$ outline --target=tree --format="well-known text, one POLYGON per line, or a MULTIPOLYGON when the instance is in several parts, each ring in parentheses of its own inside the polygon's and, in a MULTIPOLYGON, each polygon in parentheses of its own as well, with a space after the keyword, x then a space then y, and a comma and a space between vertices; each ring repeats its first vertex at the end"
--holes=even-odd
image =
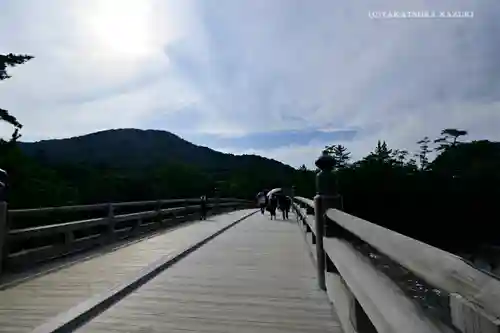
POLYGON ((424 170, 426 169, 429 163, 428 158, 428 154, 432 151, 429 147, 430 139, 426 135, 423 139, 417 142, 420 146, 420 151, 416 156, 419 160, 421 169, 424 170))
POLYGON ((17 142, 18 139, 22 136, 19 132, 19 128, 16 128, 11 137, 11 142, 17 142))
POLYGON ((8 111, 0 108, 0 120, 7 122, 14 126, 17 130, 17 128, 22 128, 22 124, 20 124, 16 118, 8 113, 8 111))
POLYGON ((436 143, 439 143, 439 145, 436 149, 437 151, 441 151, 446 150, 451 147, 456 147, 456 146, 459 142, 457 141, 460 136, 464 136, 468 134, 468 132, 464 130, 455 129, 451 128, 446 128, 448 129, 443 129, 441 132, 441 137, 433 141, 436 143), (449 141, 452 140, 451 142, 449 141))
POLYGON ((334 156, 336 161, 336 165, 338 169, 339 169, 347 167, 349 162, 351 153, 347 151, 347 148, 341 145, 338 145, 334 147, 334 156))
POLYGON ((347 167, 349 162, 351 153, 346 150, 348 149, 344 146, 339 144, 339 145, 326 146, 325 149, 326 152, 335 159, 335 163, 336 169, 342 169, 347 167))
POLYGON ((307 166, 306 168, 305 164, 303 164, 297 169, 300 171, 304 172, 308 171, 307 166))
POLYGON ((403 165, 405 161, 409 151, 405 150, 396 149, 392 152, 391 157, 392 159, 396 160, 398 164, 403 165))
POLYGON ((376 160, 383 163, 387 163, 391 161, 392 150, 388 149, 387 145, 385 141, 381 141, 379 140, 376 147, 374 152, 369 155, 370 156, 376 160))
POLYGON ((0 81, 3 80, 10 78, 11 76, 8 75, 7 70, 8 67, 14 67, 17 65, 23 64, 33 58, 33 56, 27 55, 15 55, 11 53, 10 54, 4 55, 0 54, 0 81))
MULTIPOLYGON (((27 55, 15 55, 11 53, 9 54, 0 54, 0 81, 5 80, 11 77, 7 72, 7 67, 14 67, 18 65, 23 64, 33 58, 33 56, 27 55)), ((0 120, 4 121, 9 123, 15 127, 15 131, 12 137, 13 141, 17 140, 20 136, 18 130, 22 128, 22 124, 13 116, 6 110, 0 108, 0 120)))
POLYGON ((444 129, 441 134, 449 136, 453 138, 452 146, 454 146, 458 143, 457 142, 458 137, 467 135, 468 133, 468 132, 464 130, 452 129, 444 129))
POLYGON ((415 159, 412 158, 408 160, 407 165, 410 169, 413 169, 418 170, 417 163, 415 159))

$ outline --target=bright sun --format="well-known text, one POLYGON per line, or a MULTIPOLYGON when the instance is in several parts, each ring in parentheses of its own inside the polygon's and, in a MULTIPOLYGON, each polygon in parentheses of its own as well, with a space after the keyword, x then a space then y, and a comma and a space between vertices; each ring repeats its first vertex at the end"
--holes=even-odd
POLYGON ((86 33, 91 39, 90 44, 102 55, 114 57, 140 57, 149 54, 154 47, 154 38, 155 32, 153 26, 153 19, 154 15, 153 8, 150 1, 146 0, 121 0, 117 1, 109 0, 102 0, 94 2, 95 6, 87 13, 85 21, 85 27, 86 33))

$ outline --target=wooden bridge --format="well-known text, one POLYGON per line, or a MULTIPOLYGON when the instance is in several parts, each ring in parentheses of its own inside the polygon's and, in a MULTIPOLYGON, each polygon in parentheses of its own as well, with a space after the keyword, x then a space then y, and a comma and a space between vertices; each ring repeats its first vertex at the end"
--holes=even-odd
POLYGON ((316 163, 321 170, 317 176, 317 196, 313 199, 304 198, 291 191, 294 204, 290 220, 271 220, 254 208, 254 203, 239 199, 215 197, 209 200, 210 215, 206 220, 198 221, 199 203, 197 199, 185 199, 18 210, 8 210, 5 201, 0 205, 0 332, 273 332, 411 332, 500 333, 500 282, 496 277, 475 268, 461 258, 343 212, 341 200, 331 177, 332 162, 324 155, 316 163))

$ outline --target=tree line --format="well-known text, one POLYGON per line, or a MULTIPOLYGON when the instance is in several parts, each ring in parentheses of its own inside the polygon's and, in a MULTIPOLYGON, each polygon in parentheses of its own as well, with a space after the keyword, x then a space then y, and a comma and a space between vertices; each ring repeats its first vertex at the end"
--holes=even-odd
POLYGON ((405 150, 390 149, 385 141, 379 141, 373 151, 359 161, 352 161, 347 148, 341 145, 326 146, 325 150, 335 159, 335 171, 339 192, 342 196, 345 211, 401 233, 452 252, 478 252, 484 246, 500 245, 497 229, 499 217, 497 206, 500 199, 500 143, 486 140, 466 142, 461 139, 467 135, 467 130, 448 128, 441 131, 440 136, 433 140, 426 136, 417 142, 419 150, 413 154, 405 150), (436 158, 429 157, 433 152, 436 158))

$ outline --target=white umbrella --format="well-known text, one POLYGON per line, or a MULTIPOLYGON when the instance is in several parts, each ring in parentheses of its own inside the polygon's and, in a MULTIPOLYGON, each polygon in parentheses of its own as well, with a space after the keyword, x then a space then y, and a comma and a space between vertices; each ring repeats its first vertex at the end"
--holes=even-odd
POLYGON ((278 192, 280 192, 283 190, 280 188, 276 188, 271 190, 267 193, 268 198, 269 197, 274 194, 278 192))

